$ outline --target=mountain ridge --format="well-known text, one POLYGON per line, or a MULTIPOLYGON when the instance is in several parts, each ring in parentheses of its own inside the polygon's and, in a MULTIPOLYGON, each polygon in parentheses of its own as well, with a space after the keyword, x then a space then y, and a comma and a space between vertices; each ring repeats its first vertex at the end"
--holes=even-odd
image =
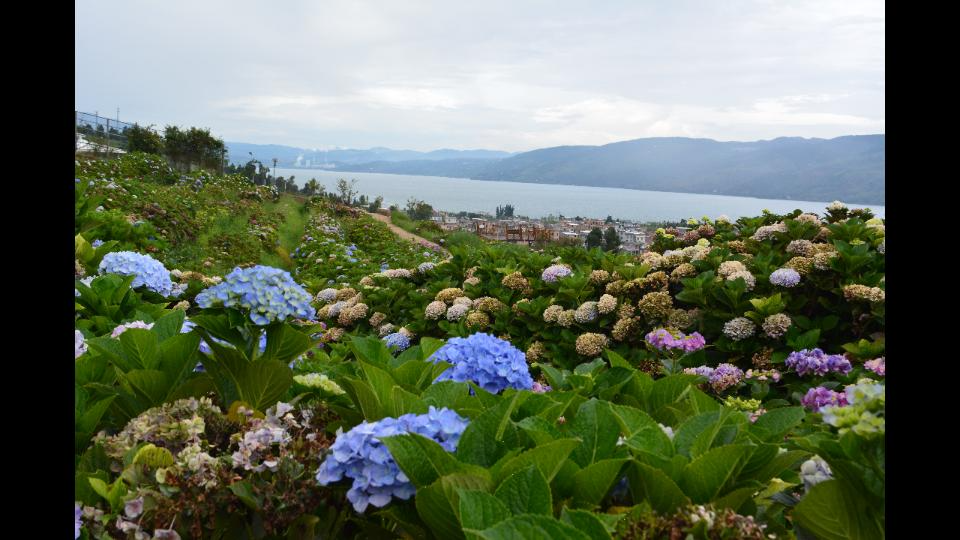
POLYGON ((818 201, 840 200, 865 204, 885 204, 885 134, 840 136, 830 139, 790 137, 748 142, 678 137, 643 138, 598 145, 572 145, 543 148, 496 158, 496 151, 458 151, 453 158, 437 157, 442 150, 427 152, 380 150, 368 161, 357 160, 371 154, 335 154, 355 158, 343 161, 331 159, 327 163, 333 171, 366 172, 457 177, 483 180, 625 188, 643 190, 818 201), (488 152, 477 159, 475 152, 488 152))

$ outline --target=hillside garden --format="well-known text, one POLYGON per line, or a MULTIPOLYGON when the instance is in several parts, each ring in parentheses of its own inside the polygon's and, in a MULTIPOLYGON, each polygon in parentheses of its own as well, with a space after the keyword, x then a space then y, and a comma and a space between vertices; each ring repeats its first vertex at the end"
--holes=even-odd
POLYGON ((381 538, 558 539, 885 538, 885 221, 835 202, 822 213, 691 220, 689 232, 659 229, 653 249, 640 257, 572 247, 537 249, 448 238, 445 252, 398 240, 383 223, 328 198, 286 195, 238 176, 175 173, 149 154, 134 154, 111 162, 77 161, 75 184, 75 524, 77 538, 381 538))

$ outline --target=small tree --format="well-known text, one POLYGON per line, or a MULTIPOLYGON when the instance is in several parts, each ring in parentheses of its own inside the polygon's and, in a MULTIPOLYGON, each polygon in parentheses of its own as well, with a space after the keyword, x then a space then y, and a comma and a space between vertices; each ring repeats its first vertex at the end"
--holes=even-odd
POLYGON ((348 205, 352 203, 353 199, 357 192, 355 188, 358 181, 354 178, 349 182, 342 178, 337 181, 337 190, 339 194, 339 200, 343 203, 348 205))
POLYGON ((137 124, 133 126, 125 131, 128 143, 127 150, 131 152, 144 152, 152 154, 162 154, 164 150, 164 142, 161 136, 148 127, 142 127, 137 124))
POLYGON ((505 206, 496 206, 496 218, 508 218, 514 216, 514 206, 511 204, 506 204, 505 206))
POLYGON ((614 221, 611 215, 608 215, 606 218, 605 222, 606 224, 610 224, 614 222, 614 221))
POLYGON ((423 201, 411 197, 408 201, 406 207, 406 212, 411 219, 416 220, 429 220, 433 214, 433 210, 432 206, 423 201))
POLYGON ((381 207, 383 200, 383 196, 377 196, 375 200, 371 202, 368 208, 368 212, 376 212, 381 207))
POLYGON ((311 196, 322 192, 322 188, 319 183, 314 177, 306 183, 301 190, 303 194, 311 196))
POLYGON ((603 247, 604 240, 604 236, 599 228, 593 228, 587 236, 586 241, 586 248, 588 249, 599 248, 603 247))
POLYGON ((619 250, 621 243, 620 239, 616 231, 613 227, 608 227, 603 235, 604 245, 604 250, 610 252, 616 252, 619 250))

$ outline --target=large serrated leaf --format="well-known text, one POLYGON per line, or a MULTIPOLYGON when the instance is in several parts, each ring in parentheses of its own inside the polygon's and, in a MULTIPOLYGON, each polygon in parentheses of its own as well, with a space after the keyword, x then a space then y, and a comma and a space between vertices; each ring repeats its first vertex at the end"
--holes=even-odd
POLYGON ((436 442, 414 433, 409 433, 386 437, 380 439, 389 450, 393 459, 414 485, 418 488, 427 486, 435 482, 439 477, 456 472, 467 470, 468 466, 457 461, 455 457, 446 451, 436 442))
POLYGON ((660 427, 658 423, 640 409, 623 405, 610 404, 610 408, 627 439, 626 443, 628 447, 635 450, 648 452, 657 455, 668 457, 674 454, 673 443, 660 427))
POLYGON ((660 408, 677 401, 684 396, 690 386, 695 384, 699 378, 699 376, 688 374, 675 374, 656 380, 653 384, 648 399, 648 411, 652 414, 656 413, 660 408))
POLYGON ((238 387, 241 399, 249 404, 258 411, 263 411, 267 408, 276 404, 278 400, 282 398, 293 382, 292 373, 288 366, 280 361, 272 360, 261 360, 254 362, 248 363, 242 373, 238 387))
POLYGON ((679 483, 685 494, 689 496, 694 503, 706 504, 721 494, 723 489, 732 479, 736 478, 745 461, 756 447, 748 445, 728 445, 711 449, 689 463, 684 470, 679 483))
POLYGON ((527 417, 515 424, 537 445, 542 445, 561 438, 562 434, 558 428, 552 423, 540 417, 527 417))
MULTIPOLYGON (((202 314, 191 316, 191 321, 195 323, 198 327, 205 329, 209 334, 233 344, 238 344, 244 341, 242 334, 237 329, 232 327, 228 315, 209 315, 202 314)), ((211 342, 208 336, 204 336, 207 342, 211 342)))
POLYGON ((814 485, 793 510, 792 517, 795 523, 815 535, 818 540, 863 540, 886 537, 883 526, 874 516, 873 512, 863 505, 857 494, 847 492, 839 480, 828 480, 814 485))
POLYGON ((419 414, 426 414, 428 411, 428 405, 416 395, 403 389, 399 386, 394 386, 392 390, 391 402, 393 417, 398 417, 408 413, 419 414))
POLYGON ((532 464, 523 469, 516 472, 504 480, 497 488, 495 494, 514 515, 525 514, 533 514, 552 515, 552 496, 549 485, 537 467, 532 464))
POLYGON ((397 384, 393 377, 385 370, 375 365, 365 361, 357 361, 365 378, 376 394, 380 402, 385 408, 387 413, 392 412, 393 389, 397 384))
POLYGON ((394 358, 386 346, 380 339, 373 336, 362 337, 354 336, 350 340, 348 345, 355 355, 357 359, 385 367, 394 358))
POLYGON ((160 358, 159 369, 167 374, 171 382, 181 381, 193 371, 200 357, 198 350, 200 339, 199 335, 193 332, 185 334, 177 334, 160 343, 160 358))
POLYGON ((444 476, 425 488, 418 490, 415 500, 415 505, 420 516, 428 525, 437 538, 448 539, 463 538, 464 534, 461 527, 459 512, 460 508, 458 491, 462 489, 486 491, 490 489, 491 485, 489 477, 465 473, 455 473, 444 476))
POLYGON ((133 328, 125 330, 119 337, 119 340, 128 358, 136 365, 144 369, 154 369, 159 366, 159 346, 157 336, 149 330, 140 328, 133 328))
POLYGON ((493 495, 484 491, 459 489, 459 513, 461 524, 463 529, 483 530, 491 527, 511 517, 511 513, 505 504, 493 495))
POLYGON ((116 396, 110 396, 96 402, 92 405, 88 405, 86 409, 76 421, 75 429, 79 433, 86 435, 92 434, 96 430, 100 420, 116 396))
POLYGON ((605 459, 589 465, 574 475, 574 481, 576 488, 574 495, 574 501, 579 505, 592 507, 599 504, 614 485, 621 477, 621 471, 629 459, 605 459))
POLYGON ((690 499, 686 496, 680 488, 667 474, 660 470, 643 463, 634 463, 627 471, 630 488, 635 502, 647 501, 654 510, 663 514, 673 513, 677 508, 690 503, 690 499))
POLYGON ((510 415, 518 405, 523 394, 515 393, 510 399, 505 398, 495 406, 487 410, 471 422, 464 431, 458 444, 457 456, 461 461, 487 467, 492 465, 505 454, 508 448, 516 446, 519 442, 515 426, 510 419, 510 415))
POLYGON ((423 360, 427 360, 440 348, 445 344, 443 340, 427 337, 421 339, 419 344, 421 352, 421 357, 423 360))
POLYGON ((581 467, 585 467, 594 462, 611 457, 620 434, 619 425, 607 402, 602 402, 595 399, 591 399, 581 405, 574 419, 570 424, 569 433, 573 436, 579 438, 584 442, 571 454, 571 459, 581 467))
POLYGON ((432 405, 437 408, 444 408, 458 409, 466 404, 470 397, 469 392, 469 386, 467 383, 451 381, 442 381, 430 385, 420 396, 427 405, 432 405))
POLYGON ((564 508, 561 514, 561 521, 572 526, 581 532, 589 536, 593 540, 610 540, 611 536, 601 520, 594 514, 585 510, 564 508))
POLYGON ((570 438, 545 443, 516 456, 505 463, 494 473, 494 481, 497 485, 504 479, 514 473, 525 468, 531 464, 536 465, 548 483, 552 480, 561 467, 564 461, 576 447, 580 445, 581 440, 570 438))
POLYGON ((360 410, 364 418, 369 421, 373 421, 378 420, 386 416, 383 410, 383 406, 370 384, 363 380, 352 378, 344 378, 340 380, 344 389, 360 410))
POLYGON ((269 326, 266 333, 267 339, 266 347, 263 354, 260 358, 276 360, 286 364, 311 348, 312 342, 309 336, 286 324, 269 326))
POLYGON ((157 370, 132 370, 119 376, 124 381, 128 383, 133 390, 136 398, 145 405, 144 409, 154 406, 162 404, 170 390, 170 382, 164 372, 157 370))
POLYGON ((98 352, 123 371, 137 368, 142 366, 133 364, 127 359, 127 355, 119 341, 108 336, 100 336, 102 337, 91 338, 86 341, 87 345, 92 349, 98 352))
POLYGON ((159 318, 154 324, 151 330, 157 337, 161 344, 167 339, 179 334, 183 323, 185 319, 185 312, 179 309, 175 309, 169 313, 159 318))
POLYGON ((785 434, 793 428, 801 423, 805 415, 804 407, 784 407, 773 409, 761 415, 750 427, 750 431, 760 439, 766 442, 773 442, 781 440, 785 434))
POLYGON ((550 517, 539 515, 521 515, 505 520, 490 528, 482 531, 469 531, 486 540, 518 540, 539 539, 562 540, 590 540, 590 536, 567 524, 550 517))

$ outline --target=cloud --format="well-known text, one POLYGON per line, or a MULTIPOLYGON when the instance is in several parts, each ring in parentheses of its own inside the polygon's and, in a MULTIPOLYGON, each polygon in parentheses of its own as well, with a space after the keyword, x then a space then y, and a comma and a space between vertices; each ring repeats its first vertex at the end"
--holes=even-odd
POLYGON ((84 111, 121 109, 122 119, 144 123, 206 126, 228 140, 303 146, 385 146, 426 150, 442 147, 524 150, 558 144, 596 144, 646 136, 694 136, 733 141, 784 136, 828 137, 884 131, 884 3, 879 0, 805 0, 794 2, 759 0, 585 3, 576 1, 452 3, 436 0, 397 3, 382 1, 293 1, 281 3, 170 0, 156 4, 90 0, 76 7, 76 107, 84 111))

